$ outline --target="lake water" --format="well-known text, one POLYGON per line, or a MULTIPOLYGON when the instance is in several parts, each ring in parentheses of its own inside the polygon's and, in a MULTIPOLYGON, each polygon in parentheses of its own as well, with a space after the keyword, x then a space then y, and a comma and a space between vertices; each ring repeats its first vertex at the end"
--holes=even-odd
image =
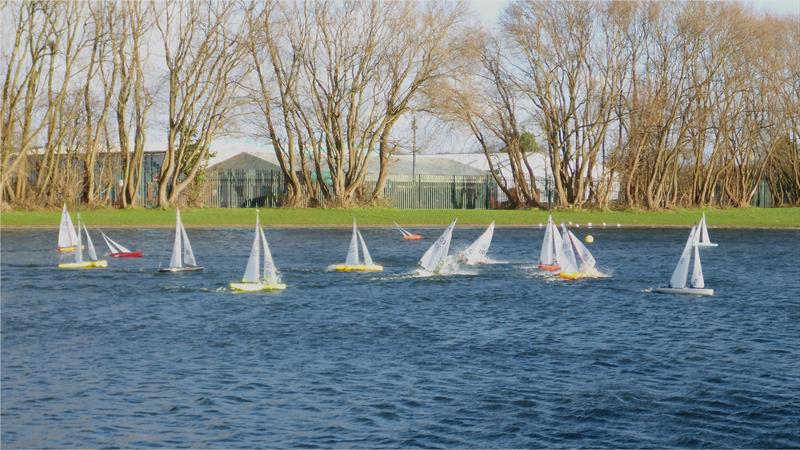
MULTIPOLYGON (((267 229, 267 235, 288 290, 275 294, 232 294, 223 288, 241 277, 252 240, 252 229, 188 230, 199 263, 207 268, 203 273, 167 275, 153 273, 157 265, 168 263, 172 229, 110 230, 112 238, 146 254, 141 260, 110 260, 108 270, 58 271, 55 230, 2 230, 2 447, 458 447, 800 447, 800 231, 710 230, 719 248, 702 251, 706 283, 717 295, 705 298, 658 295, 646 290, 668 281, 689 229, 594 229, 591 250, 609 278, 566 282, 545 278, 534 270, 543 230, 498 228, 489 255, 506 263, 483 266, 466 274, 429 278, 409 276, 418 259, 442 229, 423 230, 425 241, 403 242, 395 230, 362 229, 374 259, 387 268, 382 274, 329 273, 324 267, 344 260, 351 232, 346 229, 267 229)), ((483 230, 456 227, 453 248, 464 247, 483 230)))

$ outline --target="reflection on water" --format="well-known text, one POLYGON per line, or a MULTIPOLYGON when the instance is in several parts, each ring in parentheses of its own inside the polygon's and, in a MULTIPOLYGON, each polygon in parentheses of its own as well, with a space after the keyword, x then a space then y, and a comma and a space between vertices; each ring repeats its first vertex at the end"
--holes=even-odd
MULTIPOLYGON (((543 229, 497 229, 488 257, 505 263, 473 267, 451 266, 452 276, 415 277, 416 263, 432 241, 402 241, 394 230, 362 229, 376 263, 386 267, 383 273, 338 273, 325 270, 345 255, 351 230, 268 230, 271 249, 289 289, 281 292, 233 295, 226 284, 241 278, 250 248, 251 228, 217 230, 188 230, 202 272, 159 276, 153 269, 168 262, 172 236, 171 230, 115 230, 115 240, 146 253, 141 260, 110 260, 108 270, 72 271, 56 270, 55 230, 2 230, 2 446, 7 447, 191 446, 196 447, 320 446, 363 447, 800 447, 800 286, 796 260, 800 231, 712 231, 719 247, 702 253, 706 283, 717 295, 700 298, 650 294, 648 289, 668 282, 687 230, 591 230, 596 242, 589 247, 607 278, 564 281, 535 269, 543 229)), ((465 248, 484 228, 456 228, 452 249, 465 248)), ((423 233, 436 237, 441 229, 423 233)))

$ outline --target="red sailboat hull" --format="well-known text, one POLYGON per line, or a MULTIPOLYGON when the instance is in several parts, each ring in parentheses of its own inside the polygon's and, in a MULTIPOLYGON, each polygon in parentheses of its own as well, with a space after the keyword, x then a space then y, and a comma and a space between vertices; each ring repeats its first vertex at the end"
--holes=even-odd
POLYGON ((110 256, 114 258, 138 258, 143 257, 143 253, 139 251, 135 251, 133 252, 112 253, 108 256, 110 256))

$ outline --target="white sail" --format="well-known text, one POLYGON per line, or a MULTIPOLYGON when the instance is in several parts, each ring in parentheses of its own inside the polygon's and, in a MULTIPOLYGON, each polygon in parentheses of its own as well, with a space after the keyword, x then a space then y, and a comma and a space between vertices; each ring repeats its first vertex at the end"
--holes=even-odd
POLYGON ((688 238, 677 265, 672 275, 670 282, 670 287, 675 288, 685 288, 688 275, 688 273, 692 247, 694 246, 696 227, 693 227, 688 238))
MULTIPOLYGON (((74 252, 75 258, 75 263, 79 263, 83 262, 83 258, 82 243, 81 235, 79 232, 76 237, 76 251, 74 252)), ((80 229, 81 224, 80 217, 78 213, 77 218, 77 224, 80 229)))
POLYGON ((348 251, 345 262, 346 265, 359 265, 358 240, 357 233, 358 233, 356 224, 355 219, 353 223, 353 228, 352 235, 348 251))
POLYGON ((424 254, 418 264, 421 267, 427 271, 435 273, 444 265, 449 249, 453 229, 456 223, 455 219, 446 229, 444 232, 424 254))
POLYGON ((259 228, 263 250, 263 280, 270 284, 275 284, 279 282, 278 278, 277 269, 275 266, 263 229, 259 228))
POLYGON ((553 227, 552 216, 550 215, 548 219, 542 244, 540 255, 539 263, 547 265, 552 265, 554 262, 554 252, 553 227))
POLYGON ((186 265, 193 266, 197 266, 197 265, 190 242, 189 241, 185 228, 181 222, 181 228, 183 243, 183 261, 186 265))
POLYGON ((374 263, 369 252, 365 242, 361 233, 359 231, 357 232, 359 241, 360 241, 363 258, 364 265, 374 265, 374 263))
POLYGON ((111 253, 129 253, 132 251, 113 240, 104 233, 100 232, 107 245, 111 253))
POLYGON ((182 245, 182 227, 179 210, 176 210, 176 225, 174 241, 172 253, 170 263, 170 268, 182 268, 183 266, 182 258, 183 254, 182 245))
POLYGON ((564 259, 559 261, 559 265, 561 266, 561 271, 567 273, 578 272, 578 267, 568 231, 562 222, 561 228, 562 227, 563 244, 562 244, 564 259))
POLYGON ((61 248, 75 246, 78 240, 78 237, 75 228, 67 210, 65 203, 62 210, 62 213, 58 238, 58 247, 61 248))
POLYGON ((109 249, 109 253, 120 253, 119 249, 115 246, 116 243, 109 238, 105 233, 101 232, 101 235, 106 244, 109 249))
POLYGON ((711 241, 708 232, 706 218, 704 213, 702 214, 701 223, 701 237, 700 241, 704 244, 711 244, 711 241))
POLYGON ((554 263, 560 265, 561 265, 563 260, 564 262, 566 258, 564 251, 564 245, 563 240, 560 233, 555 225, 553 225, 552 228, 553 243, 554 255, 554 263))
POLYGON ((393 222, 394 224, 398 229, 404 236, 409 236, 412 234, 406 230, 400 226, 400 225, 395 222, 393 222))
POLYGON ((698 246, 694 246, 694 263, 691 281, 691 286, 694 288, 705 288, 704 280, 700 258, 700 254, 698 246))
POLYGON ((495 226, 494 220, 489 226, 467 249, 463 251, 462 256, 468 264, 475 264, 485 260, 486 255, 491 244, 493 233, 495 226))
POLYGON ((87 228, 86 228, 84 223, 83 228, 86 234, 87 242, 87 247, 89 254, 90 259, 93 261, 97 261, 98 260, 94 246, 87 228))
POLYGON ((579 263, 578 266, 581 272, 587 272, 596 267, 596 260, 583 243, 570 231, 569 235, 576 252, 577 258, 579 263))
POLYGON ((252 244, 250 253, 245 272, 242 280, 243 282, 254 283, 259 281, 260 275, 260 232, 259 219, 257 215, 254 240, 252 244))

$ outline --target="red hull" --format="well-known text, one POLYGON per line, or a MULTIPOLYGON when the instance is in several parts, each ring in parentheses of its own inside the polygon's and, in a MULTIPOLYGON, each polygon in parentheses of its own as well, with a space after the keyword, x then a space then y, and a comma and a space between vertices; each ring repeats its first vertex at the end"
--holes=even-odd
POLYGON ((402 237, 405 240, 421 240, 423 237, 420 235, 407 235, 402 237))
POLYGON ((552 272, 560 271, 560 267, 557 265, 549 265, 539 263, 538 268, 541 270, 552 272))
POLYGON ((114 258, 138 258, 143 257, 143 253, 138 251, 134 251, 136 252, 116 253, 111 253, 110 256, 114 258))

